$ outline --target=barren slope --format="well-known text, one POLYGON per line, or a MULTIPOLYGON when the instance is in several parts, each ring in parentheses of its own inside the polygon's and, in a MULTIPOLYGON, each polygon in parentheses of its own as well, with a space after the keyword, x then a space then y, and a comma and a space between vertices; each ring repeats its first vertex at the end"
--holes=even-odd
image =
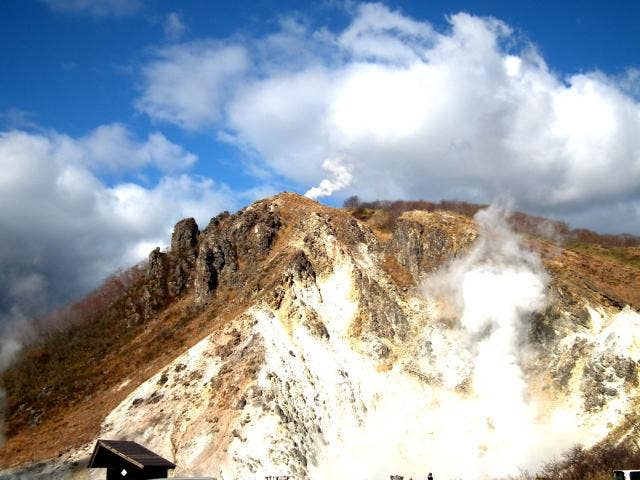
POLYGON ((90 322, 50 340, 3 377, 9 393, 8 438, 0 457, 4 466, 61 457, 38 466, 28 475, 86 475, 81 463, 97 437, 133 439, 176 462, 182 472, 241 478, 278 474, 317 478, 356 475, 372 478, 395 472, 419 476, 432 469, 447 479, 461 460, 472 466, 480 478, 509 474, 524 466, 532 466, 576 442, 590 445, 605 438, 617 424, 616 439, 629 434, 628 417, 635 409, 640 347, 637 269, 603 257, 564 249, 546 240, 531 238, 521 242, 460 215, 444 212, 405 212, 390 235, 378 235, 344 211, 329 208, 287 192, 256 203, 235 214, 216 217, 201 233, 191 220, 177 224, 170 253, 152 252, 146 279, 132 289, 111 317, 90 322), (510 303, 509 280, 539 281, 540 292, 506 312, 488 312, 478 328, 468 323, 465 291, 451 291, 451 278, 474 280, 486 270, 502 291, 488 290, 488 304, 510 303), (488 365, 500 388, 501 367, 522 386, 510 395, 486 390, 481 374, 484 344, 505 353, 488 365), (69 338, 95 338, 110 337, 102 350, 69 338), (28 388, 12 388, 11 381, 34 372, 28 388), (530 436, 526 446, 512 439, 514 426, 530 436), (523 242, 541 255, 542 264, 523 246, 523 242), (66 375, 60 375, 60 365, 70 365, 66 375), (504 415, 516 407, 517 419, 504 415), (544 439, 558 436, 553 446, 544 439))

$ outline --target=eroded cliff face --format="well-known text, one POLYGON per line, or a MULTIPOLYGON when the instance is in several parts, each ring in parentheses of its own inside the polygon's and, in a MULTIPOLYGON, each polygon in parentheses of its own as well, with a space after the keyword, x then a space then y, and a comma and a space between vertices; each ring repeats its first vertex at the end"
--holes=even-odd
MULTIPOLYGON (((221 297, 229 303, 224 322, 213 322, 207 335, 137 386, 103 419, 97 438, 120 438, 138 441, 177 464, 176 474, 210 475, 220 479, 261 478, 267 475, 290 475, 294 478, 384 478, 393 473, 419 477, 432 470, 440 478, 493 478, 515 474, 522 468, 533 468, 577 443, 589 446, 608 437, 611 442, 633 437, 640 354, 640 315, 632 308, 574 280, 561 250, 543 242, 526 242, 511 234, 498 216, 481 216, 474 221, 451 213, 405 212, 388 243, 378 239, 368 226, 347 215, 290 193, 255 203, 234 215, 220 214, 201 232, 190 218, 176 225, 169 252, 152 251, 144 297, 130 312, 132 322, 145 322, 179 299, 197 308, 202 318, 221 297)), ((90 453, 94 439, 85 445, 31 471, 29 475, 84 478, 89 474, 80 462, 90 453)))

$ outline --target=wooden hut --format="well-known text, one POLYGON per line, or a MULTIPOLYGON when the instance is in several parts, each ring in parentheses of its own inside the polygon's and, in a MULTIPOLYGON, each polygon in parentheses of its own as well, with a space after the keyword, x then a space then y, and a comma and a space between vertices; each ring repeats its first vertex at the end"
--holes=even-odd
POLYGON ((89 463, 88 468, 107 468, 106 480, 145 480, 159 478, 167 478, 168 470, 175 468, 175 464, 169 461, 137 443, 132 441, 114 440, 102 440, 97 441, 89 463))

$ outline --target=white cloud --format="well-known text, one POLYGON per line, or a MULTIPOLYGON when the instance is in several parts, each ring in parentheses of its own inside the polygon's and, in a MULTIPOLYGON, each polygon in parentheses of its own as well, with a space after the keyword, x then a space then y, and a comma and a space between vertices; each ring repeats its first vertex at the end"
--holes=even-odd
POLYGON ((98 281, 121 267, 127 267, 147 256, 152 246, 168 244, 169 234, 176 220, 188 216, 195 216, 200 225, 206 225, 211 216, 222 210, 238 206, 237 196, 226 187, 211 180, 186 174, 164 176, 155 185, 148 187, 132 183, 106 184, 94 173, 106 164, 120 166, 121 154, 139 168, 150 162, 173 166, 193 162, 196 157, 156 133, 145 142, 136 141, 122 125, 107 125, 98 128, 84 138, 74 138, 54 132, 44 133, 31 133, 15 130, 0 133, 0 236, 0 326, 42 312, 95 286, 98 281), (113 153, 107 147, 124 139, 113 153))
POLYGON ((34 122, 35 114, 27 111, 12 107, 0 113, 0 126, 8 128, 13 128, 36 129, 38 125, 34 122))
POLYGON ((178 40, 182 36, 186 30, 186 26, 182 20, 181 15, 176 12, 170 12, 166 17, 163 26, 164 31, 165 35, 169 40, 174 41, 178 40))
POLYGON ((51 138, 55 146, 68 162, 75 162, 80 163, 94 170, 122 171, 134 171, 151 166, 165 172, 183 170, 193 165, 198 160, 195 155, 186 151, 181 147, 168 141, 164 135, 158 132, 152 132, 144 142, 136 140, 128 129, 122 125, 116 123, 99 126, 84 137, 77 139, 61 134, 52 134, 51 138))
POLYGON ((429 23, 416 21, 401 14, 390 10, 385 6, 379 3, 361 4, 357 10, 357 14, 353 21, 345 31, 341 33, 338 39, 340 46, 352 53, 356 59, 388 61, 393 63, 419 60, 426 45, 433 41, 434 33, 429 23))
POLYGON ((139 0, 41 0, 53 10, 69 14, 83 14, 99 18, 110 17, 121 17, 131 15, 139 11, 142 5, 139 0))
POLYGON ((637 99, 640 99, 640 69, 631 67, 627 69, 623 75, 619 77, 618 82, 621 89, 637 99))
POLYGON ((139 110, 146 113, 152 118, 171 122, 186 128, 196 129, 221 119, 220 109, 229 91, 249 66, 248 54, 242 46, 222 45, 216 42, 205 41, 177 45, 159 51, 157 59, 143 69, 144 83, 144 90, 136 105, 139 110))
MULTIPOLYGON (((620 80, 595 71, 561 77, 550 70, 532 45, 522 43, 506 24, 496 19, 460 13, 448 18, 449 28, 443 31, 379 4, 360 4, 350 23, 341 33, 323 28, 313 31, 297 22, 283 22, 281 31, 263 38, 236 41, 234 48, 216 41, 181 45, 149 65, 145 71, 147 85, 141 101, 147 114, 190 128, 216 128, 224 132, 223 136, 261 160, 265 167, 303 186, 317 185, 324 178, 323 161, 339 153, 348 155, 354 179, 341 194, 358 193, 361 197, 450 198, 487 202, 504 193, 515 198, 520 208, 553 215, 562 213, 586 226, 615 231, 628 219, 614 216, 590 221, 589 211, 611 207, 616 212, 635 212, 640 204, 640 105, 633 93, 636 76, 632 71, 620 80), (219 74, 203 75, 184 66, 206 64, 208 59, 224 55, 230 47, 243 52, 232 73, 243 72, 242 81, 224 82, 219 74), (170 85, 180 98, 157 93, 170 85)), ((640 233, 640 220, 636 215, 634 233, 640 233)))

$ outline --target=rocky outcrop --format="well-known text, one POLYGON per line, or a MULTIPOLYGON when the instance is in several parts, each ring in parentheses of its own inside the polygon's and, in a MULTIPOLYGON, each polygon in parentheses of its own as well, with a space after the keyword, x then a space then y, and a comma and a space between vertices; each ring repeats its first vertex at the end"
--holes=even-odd
POLYGON ((231 287, 240 287, 248 275, 255 273, 256 263, 267 255, 281 226, 281 222, 277 207, 273 204, 255 204, 233 215, 224 212, 213 218, 201 233, 194 218, 183 219, 176 224, 173 231, 170 250, 165 253, 156 248, 150 255, 147 282, 144 290, 145 316, 151 315, 173 299, 181 295, 193 286, 196 304, 201 305, 207 303, 221 283, 231 287), (240 261, 245 261, 246 267, 241 274, 238 274, 240 261))
POLYGON ((188 257, 193 255, 195 245, 197 244, 199 231, 198 226, 194 218, 187 218, 179 221, 175 226, 172 234, 171 245, 171 251, 174 255, 182 257, 188 257))
POLYGON ((144 314, 147 318, 164 305, 168 296, 167 289, 168 257, 166 253, 161 252, 159 246, 149 254, 148 261, 148 265, 145 285, 143 289, 142 295, 144 306, 144 314))
POLYGON ((278 207, 275 205, 260 204, 251 206, 240 212, 233 220, 229 227, 228 235, 230 240, 236 247, 239 256, 253 256, 259 258, 266 254, 271 246, 281 225, 280 217, 278 211, 278 207))
POLYGON ((144 306, 144 316, 149 317, 163 307, 172 299, 177 297, 187 290, 191 283, 192 273, 196 259, 196 247, 198 240, 199 229, 193 217, 178 221, 174 228, 169 252, 161 252, 159 246, 149 254, 146 281, 142 294, 144 306))
POLYGON ((445 212, 410 211, 403 214, 398 220, 393 232, 393 236, 388 248, 394 255, 399 263, 410 271, 416 281, 424 274, 433 272, 446 262, 454 258, 469 248, 478 234, 472 220, 461 215, 445 212))
POLYGON ((194 280, 196 301, 200 304, 206 303, 219 285, 223 283, 231 287, 238 287, 242 285, 246 276, 255 273, 256 262, 262 260, 269 252, 281 225, 277 205, 255 204, 239 212, 235 215, 230 215, 226 212, 212 219, 208 226, 201 234, 195 265, 194 280), (245 262, 245 270, 238 276, 239 264, 245 262))
POLYGON ((405 341, 409 333, 409 321, 396 295, 380 284, 374 279, 358 271, 355 275, 355 281, 359 291, 368 293, 359 297, 358 313, 351 325, 351 334, 355 337, 367 340, 374 338, 390 340, 405 341))
POLYGON ((230 280, 232 276, 238 269, 238 262, 235 250, 231 243, 220 228, 208 229, 207 236, 202 242, 199 248, 195 269, 195 280, 194 280, 196 299, 198 303, 202 303, 206 301, 225 277, 230 280))

